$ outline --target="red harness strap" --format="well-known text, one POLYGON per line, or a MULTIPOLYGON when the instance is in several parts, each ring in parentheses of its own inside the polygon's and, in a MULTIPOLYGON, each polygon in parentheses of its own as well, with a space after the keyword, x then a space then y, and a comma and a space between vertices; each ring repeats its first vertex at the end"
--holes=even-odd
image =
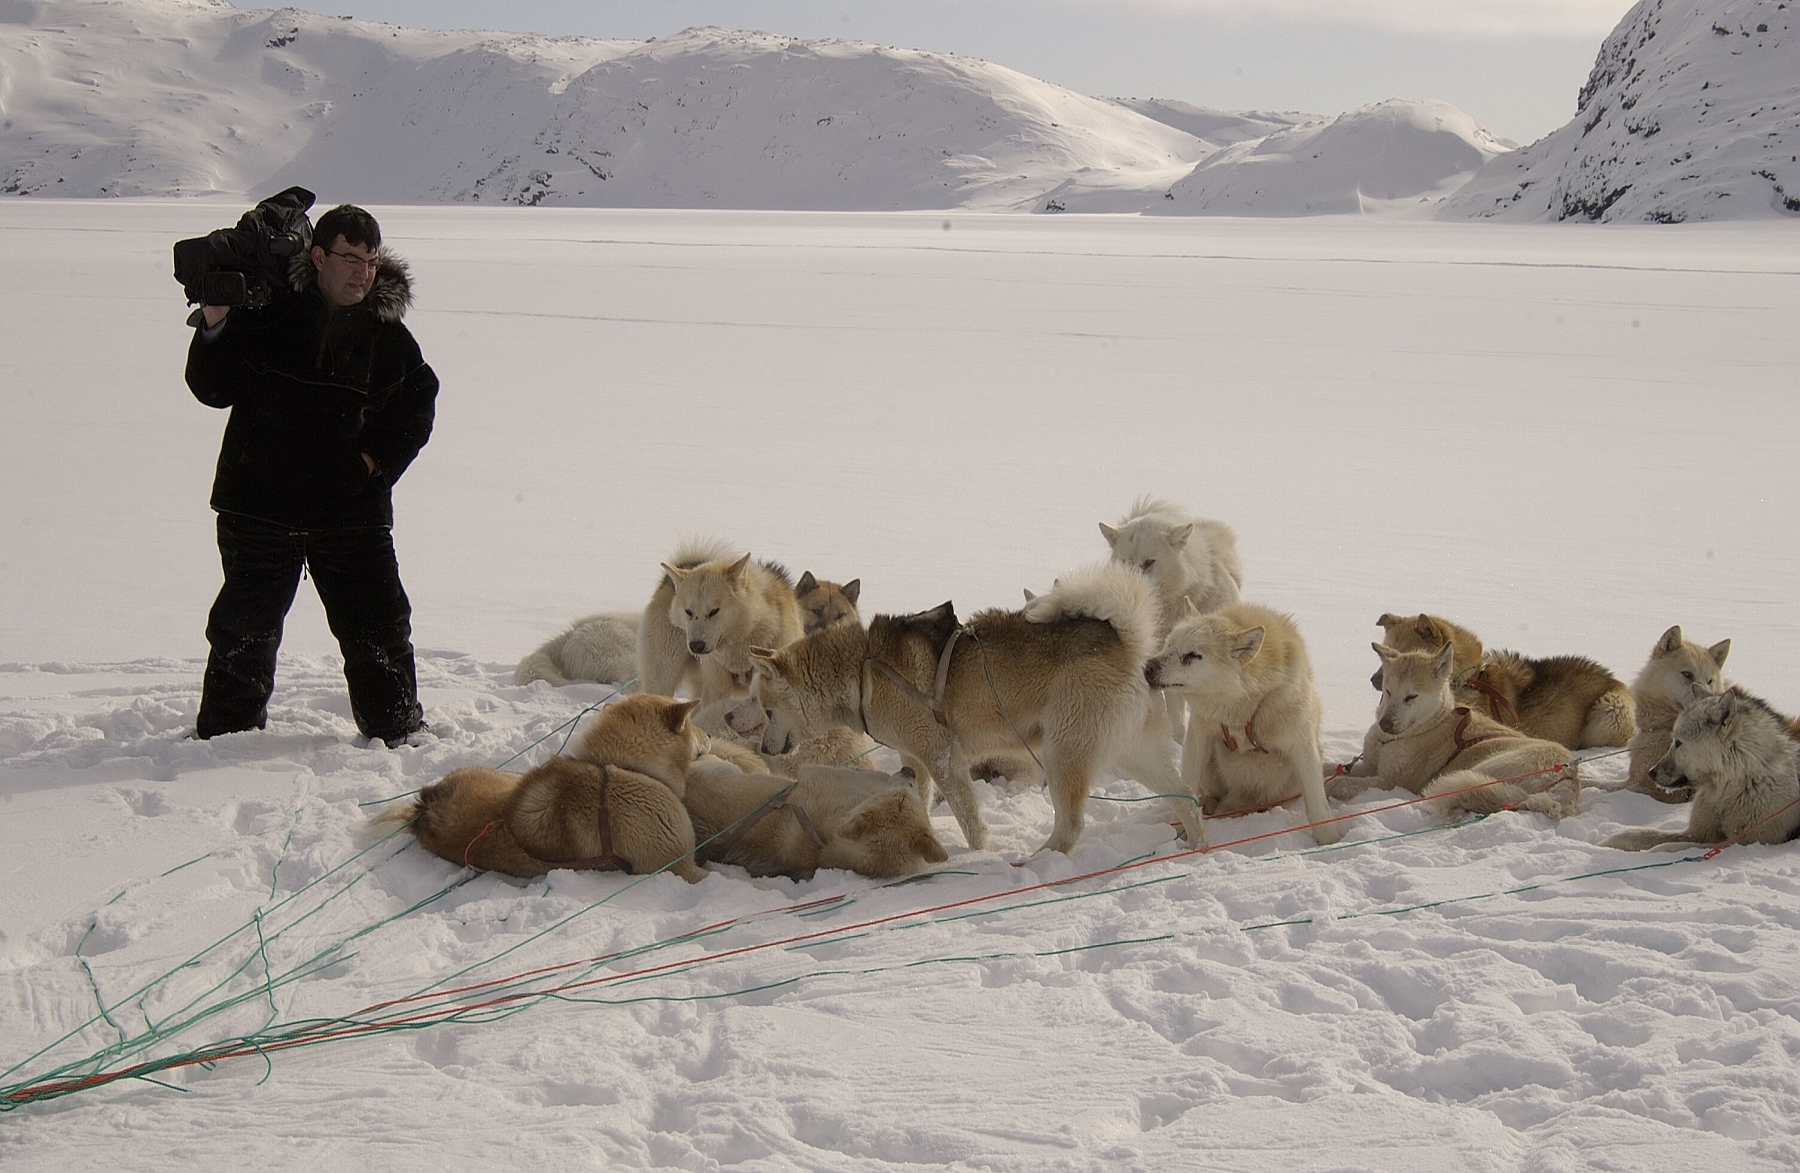
POLYGON ((1473 746, 1488 740, 1511 736, 1511 733, 1491 732, 1472 739, 1466 739, 1465 734, 1473 715, 1471 710, 1466 707, 1458 706, 1453 711, 1461 717, 1454 732, 1455 756, 1459 756, 1465 751, 1473 746))
POLYGON ((600 784, 597 799, 598 814, 597 819, 601 850, 598 855, 560 865, 572 869, 629 870, 625 863, 614 854, 608 801, 609 767, 600 765, 600 784))
POLYGON ((1485 667, 1477 671, 1475 675, 1467 680, 1466 684, 1487 698, 1488 715, 1496 720, 1500 720, 1516 728, 1520 727, 1520 717, 1516 708, 1506 697, 1485 680, 1485 667), (1509 716, 1501 716, 1502 708, 1509 716))
MULTIPOLYGON (((1262 746, 1255 736, 1252 720, 1246 721, 1244 728, 1244 735, 1253 751, 1267 754, 1271 752, 1262 746)), ((1221 736, 1229 750, 1235 752, 1239 750, 1239 744, 1231 729, 1221 722, 1220 728, 1221 736)))

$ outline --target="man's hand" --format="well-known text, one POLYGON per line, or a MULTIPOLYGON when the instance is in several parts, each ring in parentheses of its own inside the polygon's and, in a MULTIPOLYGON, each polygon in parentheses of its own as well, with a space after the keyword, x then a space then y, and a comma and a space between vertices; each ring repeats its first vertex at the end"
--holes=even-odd
POLYGON ((210 329, 218 326, 230 312, 231 307, 225 306, 203 305, 202 310, 206 328, 210 329))

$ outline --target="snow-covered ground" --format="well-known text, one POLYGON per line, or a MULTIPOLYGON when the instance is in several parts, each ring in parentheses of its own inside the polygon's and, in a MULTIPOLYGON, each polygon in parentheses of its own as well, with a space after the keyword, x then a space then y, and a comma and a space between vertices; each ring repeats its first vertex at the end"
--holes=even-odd
POLYGON ((1794 527, 1800 233, 1788 225, 1612 228, 1179 218, 377 209, 419 279, 412 327, 444 381, 437 435, 397 490, 399 553, 415 606, 423 696, 437 740, 388 752, 358 744, 319 607, 305 590, 290 622, 269 731, 192 743, 205 611, 218 578, 205 497, 222 422, 181 386, 184 308, 168 274, 170 241, 235 219, 235 204, 3 201, 0 522, 0 1085, 200 1048, 310 1019, 372 1020, 376 1003, 562 967, 448 1003, 603 979, 433 1024, 377 1034, 162 1072, 0 1115, 0 1162, 19 1169, 257 1167, 889 1169, 1790 1169, 1800 1162, 1800 860, 1791 847, 1638 858, 1593 845, 1621 825, 1682 822, 1685 810, 1598 789, 1561 825, 1518 813, 1460 826, 1369 794, 1344 848, 1315 853, 1290 809, 1214 824, 1215 852, 1037 888, 1176 850, 1159 806, 1097 802, 1075 854, 1028 858, 1052 817, 1040 791, 981 785, 996 850, 970 853, 940 808, 943 873, 898 887, 827 872, 807 883, 558 872, 535 884, 467 874, 395 839, 366 851, 369 806, 465 765, 540 758, 605 687, 513 686, 512 662, 576 613, 640 604, 679 536, 716 533, 821 576, 862 578, 867 611, 1002 604, 1105 551, 1095 525, 1152 491, 1237 527, 1251 596, 1295 613, 1309 641, 1325 706, 1327 756, 1348 755, 1372 715, 1375 616, 1425 608, 1527 653, 1585 652, 1629 678, 1667 625, 1733 644, 1728 674, 1790 713, 1800 706, 1794 527))

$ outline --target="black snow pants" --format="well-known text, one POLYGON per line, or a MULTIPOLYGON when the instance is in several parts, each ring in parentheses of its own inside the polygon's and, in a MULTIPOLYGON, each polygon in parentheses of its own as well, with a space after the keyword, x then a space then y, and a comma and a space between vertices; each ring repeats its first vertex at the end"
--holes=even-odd
POLYGON ((311 571, 332 632, 342 651, 352 713, 363 736, 396 742, 421 726, 410 624, 410 603, 401 584, 391 530, 384 526, 302 529, 236 514, 219 513, 216 527, 225 581, 211 611, 206 632, 211 651, 204 677, 196 734, 200 738, 264 727, 274 683, 277 648, 304 568, 311 571))

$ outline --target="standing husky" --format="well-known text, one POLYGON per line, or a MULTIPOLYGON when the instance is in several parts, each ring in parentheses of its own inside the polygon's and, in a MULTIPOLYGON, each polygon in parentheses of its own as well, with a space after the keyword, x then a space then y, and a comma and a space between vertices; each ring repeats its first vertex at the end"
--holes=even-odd
POLYGON ((1382 643, 1371 644, 1383 662, 1383 687, 1375 724, 1367 732, 1361 757, 1331 787, 1332 796, 1345 800, 1366 787, 1366 778, 1428 796, 1441 796, 1448 809, 1484 813, 1520 807, 1558 818, 1578 808, 1579 779, 1565 745, 1529 736, 1458 703, 1452 691, 1454 648, 1447 644, 1435 652, 1399 652, 1382 643))
POLYGON ((1680 625, 1670 627, 1653 647, 1648 660, 1631 687, 1635 708, 1636 733, 1630 743, 1629 789, 1649 794, 1665 802, 1687 802, 1693 797, 1691 790, 1660 787, 1650 780, 1651 769, 1668 752, 1672 728, 1682 710, 1703 696, 1719 693, 1725 686, 1721 671, 1732 644, 1728 638, 1708 648, 1684 639, 1680 625))
POLYGON ((1241 601, 1243 575, 1233 530, 1222 522, 1193 517, 1176 504, 1144 496, 1138 499, 1116 527, 1100 523, 1099 528, 1111 549, 1111 561, 1136 568, 1147 574, 1155 589, 1159 606, 1156 639, 1161 640, 1184 613, 1184 601, 1204 613, 1241 601))
POLYGON ((1800 835, 1800 752, 1783 719, 1758 698, 1730 690, 1700 697, 1680 714, 1672 727, 1669 753, 1649 772, 1652 783, 1671 789, 1690 788, 1694 796, 1688 826, 1684 831, 1628 830, 1609 837, 1603 845, 1626 850, 1640 850, 1672 844, 1718 844, 1742 836, 1744 842, 1771 844, 1786 842, 1800 835))
POLYGON ((1301 795, 1315 841, 1323 845, 1341 840, 1345 828, 1330 820, 1319 747, 1321 709, 1305 647, 1293 619, 1266 607, 1242 602, 1203 615, 1190 601, 1185 618, 1170 630, 1161 652, 1145 665, 1145 677, 1153 688, 1178 691, 1187 703, 1189 717, 1180 766, 1184 785, 1200 796, 1205 814, 1233 813, 1301 795))
MULTIPOLYGON (((919 779, 921 797, 929 804, 933 779, 940 786, 971 848, 985 848, 989 836, 970 782, 969 761, 1026 746, 1042 763, 1056 820, 1044 849, 1068 852, 1080 838, 1088 789, 1100 772, 1115 765, 1163 794, 1178 793, 1179 782, 1168 737, 1145 740, 1146 708, 1154 702, 1141 668, 1153 645, 1156 602, 1142 574, 1106 565, 1090 572, 1093 584, 1079 588, 1093 614, 1073 614, 982 611, 960 626, 950 603, 910 616, 876 616, 867 629, 842 623, 813 634, 780 651, 759 650, 750 699, 732 714, 732 727, 745 731, 762 721, 764 753, 777 753, 834 725, 849 725, 894 748, 919 779)), ((1192 801, 1173 801, 1193 844, 1204 843, 1201 821, 1192 801)))
MULTIPOLYGON (((1386 645, 1401 651, 1435 651, 1447 645, 1455 648, 1454 680, 1458 703, 1485 711, 1487 715, 1533 737, 1555 741, 1571 749, 1627 745, 1635 730, 1631 689, 1592 659, 1571 655, 1531 659, 1510 651, 1484 651, 1474 633, 1435 616, 1383 617, 1386 645), (1480 664, 1474 672, 1468 672, 1470 664, 1480 664)), ((1381 689, 1384 666, 1370 681, 1381 689)))
POLYGON ((663 576, 645 610, 639 637, 639 692, 671 697, 684 682, 693 686, 702 704, 745 693, 753 669, 748 654, 750 647, 781 648, 799 638, 804 631, 794 587, 779 563, 754 563, 748 553, 738 557, 720 543, 688 543, 662 566, 663 576))

